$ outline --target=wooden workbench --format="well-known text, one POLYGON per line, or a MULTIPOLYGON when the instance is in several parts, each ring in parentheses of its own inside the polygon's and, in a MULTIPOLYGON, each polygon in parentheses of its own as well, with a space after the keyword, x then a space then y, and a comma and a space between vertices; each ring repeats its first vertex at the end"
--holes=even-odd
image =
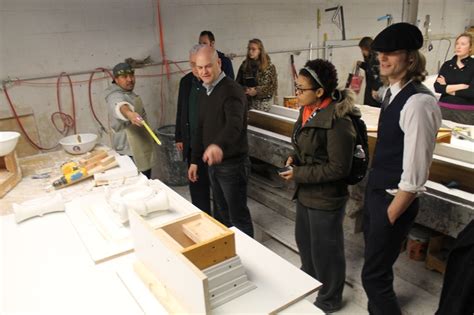
MULTIPOLYGON (((0 201, 0 216, 12 213, 12 203, 20 203, 29 200, 58 192, 63 196, 64 200, 69 201, 73 198, 84 195, 96 189, 103 189, 99 187, 93 188, 92 179, 81 182, 59 190, 55 190, 52 186, 53 180, 61 176, 60 167, 63 163, 73 159, 76 160, 84 155, 72 155, 67 153, 63 150, 60 150, 19 158, 19 161, 23 177, 16 187, 7 193, 0 201), (49 178, 42 178, 34 179, 32 176, 49 173, 49 178)), ((95 150, 99 149, 109 151, 115 154, 115 152, 109 148, 104 146, 96 146, 95 150)))

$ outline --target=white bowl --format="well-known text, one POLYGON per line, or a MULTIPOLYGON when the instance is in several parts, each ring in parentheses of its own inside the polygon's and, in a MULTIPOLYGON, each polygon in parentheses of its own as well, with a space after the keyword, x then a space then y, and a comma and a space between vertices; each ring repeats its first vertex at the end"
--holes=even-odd
POLYGON ((12 152, 15 148, 18 142, 20 135, 20 133, 12 131, 0 131, 0 156, 4 156, 12 152))
POLYGON ((81 154, 86 153, 92 150, 96 144, 98 136, 95 134, 85 133, 83 134, 77 134, 69 136, 64 138, 59 141, 65 151, 71 154, 81 154))

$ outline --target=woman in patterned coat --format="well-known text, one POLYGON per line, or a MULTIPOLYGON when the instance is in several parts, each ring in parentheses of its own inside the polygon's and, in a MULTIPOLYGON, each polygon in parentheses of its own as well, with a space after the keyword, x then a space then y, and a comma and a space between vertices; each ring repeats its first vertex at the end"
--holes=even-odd
POLYGON ((275 67, 271 62, 270 58, 265 51, 262 41, 258 39, 251 39, 248 44, 248 49, 247 56, 240 67, 238 72, 236 81, 244 87, 249 103, 249 109, 255 109, 265 111, 269 111, 273 103, 273 99, 276 94, 277 88, 277 76, 275 67))

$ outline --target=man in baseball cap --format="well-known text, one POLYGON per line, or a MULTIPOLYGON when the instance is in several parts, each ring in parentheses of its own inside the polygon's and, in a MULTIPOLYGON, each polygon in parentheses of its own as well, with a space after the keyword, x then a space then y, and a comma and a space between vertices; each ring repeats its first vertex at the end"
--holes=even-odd
POLYGON ((149 178, 151 177, 151 168, 155 164, 157 159, 153 140, 147 133, 142 123, 146 118, 146 113, 141 98, 134 92, 135 80, 134 70, 128 63, 119 63, 113 67, 113 74, 114 78, 112 84, 105 90, 105 99, 108 105, 109 119, 112 130, 112 146, 118 153, 131 156, 139 171, 149 178))
POLYGON ((386 78, 389 84, 384 94, 380 114, 376 147, 368 180, 364 211, 365 260, 362 272, 362 282, 368 297, 368 309, 370 314, 402 314, 393 286, 393 265, 398 257, 402 242, 406 238, 418 212, 418 196, 425 191, 424 185, 428 178, 428 171, 431 164, 437 131, 441 124, 441 113, 435 97, 421 82, 426 78, 425 57, 419 51, 423 44, 423 36, 416 26, 406 23, 397 23, 386 28, 376 36, 371 46, 373 50, 377 51, 380 64, 380 75, 386 78))

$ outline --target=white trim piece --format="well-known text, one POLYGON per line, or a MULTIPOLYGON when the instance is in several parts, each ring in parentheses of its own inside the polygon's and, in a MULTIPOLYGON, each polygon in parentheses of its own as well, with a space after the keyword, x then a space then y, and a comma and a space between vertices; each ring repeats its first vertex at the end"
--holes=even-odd
POLYGON ((202 271, 208 276, 209 296, 212 310, 223 304, 231 300, 256 288, 255 284, 249 281, 244 268, 239 257, 237 255, 218 264, 207 268, 202 271))
POLYGON ((258 133, 259 133, 268 137, 271 137, 288 143, 291 144, 291 138, 287 136, 276 133, 268 130, 253 126, 250 125, 246 128, 248 128, 248 130, 258 133))
POLYGON ((278 120, 287 122, 292 123, 294 124, 297 119, 290 117, 277 114, 270 112, 266 112, 252 109, 248 111, 250 112, 254 112, 264 116, 267 116, 278 120))
POLYGON ((298 109, 288 108, 283 106, 277 105, 272 105, 270 110, 269 112, 276 115, 279 115, 294 119, 294 121, 296 121, 299 115, 299 111, 298 109))
POLYGON ((43 197, 33 199, 20 203, 22 204, 12 203, 13 210, 15 217, 16 222, 19 223, 30 218, 38 216, 42 216, 45 214, 54 212, 65 211, 65 202, 61 194, 55 193, 56 194, 49 195, 49 194, 43 197))
POLYGON ((119 181, 119 180, 123 182, 126 178, 133 177, 138 175, 138 170, 136 166, 130 157, 125 155, 118 155, 114 157, 120 166, 117 168, 111 169, 104 172, 94 174, 94 180, 97 186, 107 184, 109 184, 114 181, 119 181))

